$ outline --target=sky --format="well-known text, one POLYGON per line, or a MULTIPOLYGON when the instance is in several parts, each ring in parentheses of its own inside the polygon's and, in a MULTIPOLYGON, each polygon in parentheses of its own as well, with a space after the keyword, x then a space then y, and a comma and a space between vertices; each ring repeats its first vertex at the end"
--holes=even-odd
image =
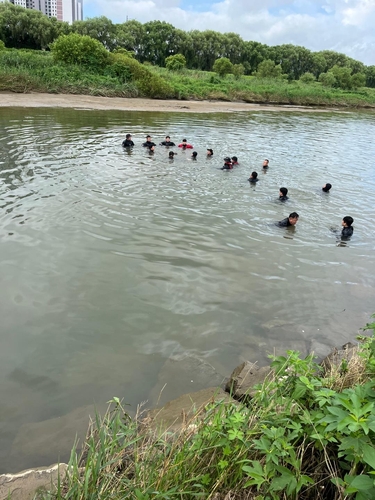
POLYGON ((221 32, 236 32, 245 40, 252 40, 271 45, 290 43, 303 46, 314 51, 328 49, 343 53, 368 65, 375 65, 375 0, 225 0, 221 1, 203 0, 83 0, 84 18, 104 15, 116 23, 124 22, 128 19, 136 19, 142 23, 153 20, 167 21, 177 28, 187 31, 194 29, 203 30, 209 29, 221 32))

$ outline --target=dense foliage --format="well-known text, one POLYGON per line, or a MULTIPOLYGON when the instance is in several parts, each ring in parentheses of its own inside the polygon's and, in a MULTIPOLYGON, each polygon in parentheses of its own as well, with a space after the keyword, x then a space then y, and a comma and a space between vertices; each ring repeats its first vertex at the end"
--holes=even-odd
MULTIPOLYGON (((273 373, 246 404, 235 402, 216 402, 198 410, 177 434, 161 430, 155 434, 144 421, 142 425, 127 416, 118 398, 113 399, 114 408, 102 418, 98 416, 80 456, 73 450, 66 480, 58 489, 57 499, 84 499, 119 500, 125 498, 140 500, 216 499, 279 500, 372 500, 375 496, 375 337, 358 338, 362 344, 336 364, 324 368, 314 363, 313 354, 301 359, 298 352, 288 351, 287 356, 271 357, 273 373)), ((375 332, 375 322, 367 326, 375 332)))
MULTIPOLYGON (((171 24, 160 21, 151 21, 143 24, 134 20, 116 24, 104 16, 75 22, 71 26, 54 18, 49 18, 38 11, 18 7, 8 2, 0 4, 0 38, 8 48, 47 49, 62 34, 74 33, 88 36, 99 41, 109 52, 122 48, 132 52, 139 63, 147 62, 164 68, 168 57, 180 54, 185 58, 187 68, 212 71, 215 61, 225 58, 233 65, 241 64, 246 75, 259 74, 259 65, 270 60, 282 75, 287 75, 288 80, 297 80, 306 73, 311 73, 316 79, 337 67, 345 70, 351 77, 360 73, 361 77, 354 79, 354 85, 358 87, 364 83, 368 86, 375 87, 375 66, 367 66, 343 54, 328 50, 313 52, 303 47, 287 44, 276 46, 270 46, 253 41, 245 41, 235 33, 219 33, 212 30, 201 31, 195 30, 187 32, 176 28, 171 24)), ((334 86, 339 86, 341 81, 347 81, 347 76, 334 74, 335 78, 334 86)))

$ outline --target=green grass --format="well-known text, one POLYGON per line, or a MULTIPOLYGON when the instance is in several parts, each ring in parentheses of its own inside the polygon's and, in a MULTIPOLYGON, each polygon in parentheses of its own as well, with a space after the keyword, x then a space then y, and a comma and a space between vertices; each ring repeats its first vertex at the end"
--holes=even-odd
POLYGON ((297 81, 289 82, 284 80, 266 79, 258 79, 251 76, 244 76, 237 80, 231 74, 223 78, 219 78, 215 73, 191 70, 184 70, 180 72, 170 72, 164 68, 154 68, 152 70, 167 79, 180 99, 212 99, 228 101, 241 101, 259 103, 330 106, 357 107, 375 107, 375 89, 363 88, 356 91, 347 91, 325 87, 318 83, 306 84, 297 81))
POLYGON ((113 97, 159 97, 179 99, 237 101, 252 103, 306 105, 311 106, 346 107, 356 108, 363 107, 375 107, 375 89, 363 88, 356 91, 347 91, 325 87, 318 83, 306 84, 296 81, 290 83, 284 80, 266 79, 258 79, 251 76, 244 76, 238 79, 231 75, 221 79, 215 73, 186 69, 180 72, 171 72, 163 68, 147 66, 147 77, 129 79, 119 78, 111 65, 99 71, 75 65, 55 64, 51 52, 9 49, 0 51, 0 91, 25 92, 66 93, 104 96, 113 97), (149 70, 154 78, 150 78, 149 70))
MULTIPOLYGON (((177 433, 153 431, 147 419, 141 422, 129 417, 118 399, 114 398, 111 408, 103 418, 98 416, 91 426, 81 455, 73 449, 67 475, 53 498, 76 500, 118 500, 122 499, 147 500, 215 499, 220 500, 372 500, 375 496, 375 335, 358 339, 361 343, 349 360, 344 360, 336 367, 325 371, 313 362, 312 355, 302 360, 297 352, 289 351, 286 357, 273 357, 272 366, 274 373, 247 403, 211 403, 200 409, 177 433)), ((375 322, 367 327, 375 333, 375 322)))

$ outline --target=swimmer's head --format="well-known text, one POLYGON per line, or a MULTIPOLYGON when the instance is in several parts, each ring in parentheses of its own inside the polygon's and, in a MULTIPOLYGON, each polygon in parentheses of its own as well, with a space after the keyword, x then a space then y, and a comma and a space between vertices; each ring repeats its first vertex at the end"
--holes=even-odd
POLYGON ((207 156, 212 156, 213 154, 213 149, 207 148, 207 156))
POLYGON ((342 220, 342 226, 345 227, 351 227, 352 223, 353 225, 354 219, 350 216, 345 216, 342 220))
POLYGON ((329 183, 327 183, 322 187, 322 191, 326 192, 330 192, 329 191, 332 187, 333 186, 329 183))
POLYGON ((253 179, 256 179, 258 177, 258 173, 254 171, 255 172, 252 172, 250 177, 253 179))
POLYGON ((264 159, 263 164, 263 168, 267 168, 269 165, 269 161, 268 159, 264 159))
POLYGON ((279 191, 279 196, 282 197, 287 196, 288 190, 287 188, 283 187, 281 187, 279 191))
POLYGON ((237 162, 238 160, 239 159, 235 156, 234 156, 230 159, 234 162, 237 162))
POLYGON ((177 154, 172 151, 170 151, 169 154, 169 158, 172 158, 173 159, 175 154, 177 154))
POLYGON ((191 156, 192 156, 193 159, 196 159, 197 158, 197 154, 199 154, 195 151, 193 151, 191 156))
POLYGON ((224 160, 225 163, 231 163, 231 158, 229 157, 225 157, 224 160))
POLYGON ((132 135, 129 133, 127 134, 126 135, 126 139, 131 139, 132 135))
POLYGON ((299 214, 295 212, 294 212, 290 214, 288 218, 290 224, 292 225, 296 225, 298 221, 299 217, 299 214))

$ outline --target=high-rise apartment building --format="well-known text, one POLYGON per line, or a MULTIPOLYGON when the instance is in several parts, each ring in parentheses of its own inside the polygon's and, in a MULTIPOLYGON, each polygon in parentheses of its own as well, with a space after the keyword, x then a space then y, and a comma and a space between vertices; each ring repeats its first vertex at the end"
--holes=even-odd
POLYGON ((27 8, 41 11, 49 17, 55 17, 59 20, 71 23, 77 20, 83 20, 83 0, 9 0, 11 3, 27 8))

